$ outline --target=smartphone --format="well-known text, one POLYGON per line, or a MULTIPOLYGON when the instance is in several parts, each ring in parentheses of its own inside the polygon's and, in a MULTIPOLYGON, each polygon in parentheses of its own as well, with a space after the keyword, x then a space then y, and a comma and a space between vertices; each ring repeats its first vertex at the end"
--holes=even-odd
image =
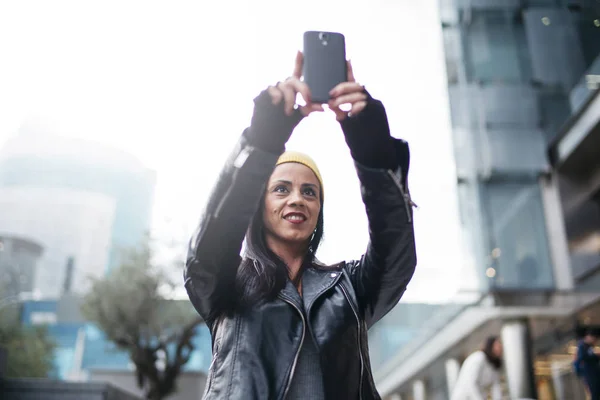
POLYGON ((303 37, 303 52, 304 56, 303 69, 304 82, 307 84, 311 91, 311 99, 313 103, 327 103, 330 98, 329 92, 340 83, 347 81, 347 68, 346 59, 345 38, 343 34, 334 32, 306 31, 303 37))

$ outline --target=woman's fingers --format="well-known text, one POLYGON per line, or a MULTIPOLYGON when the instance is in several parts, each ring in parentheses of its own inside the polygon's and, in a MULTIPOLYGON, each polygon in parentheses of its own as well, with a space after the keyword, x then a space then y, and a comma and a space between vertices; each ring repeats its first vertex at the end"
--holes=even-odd
POLYGON ((282 94, 281 90, 276 87, 272 86, 268 86, 267 90, 271 98, 273 106, 274 105, 278 105, 281 101, 283 97, 283 92, 282 94))
POLYGON ((367 99, 367 94, 362 91, 358 92, 353 92, 349 94, 345 94, 338 97, 331 99, 328 104, 331 108, 335 108, 339 107, 343 104, 353 104, 357 102, 364 101, 367 99))
POLYGON ((294 70, 292 76, 285 81, 277 84, 276 87, 271 86, 267 89, 274 105, 280 104, 283 99, 284 103, 284 111, 286 115, 291 116, 296 108, 296 94, 300 93, 305 102, 304 106, 299 107, 301 113, 306 116, 313 112, 321 112, 325 110, 321 104, 315 104, 311 103, 311 94, 308 85, 300 80, 302 75, 303 63, 303 54, 299 50, 296 55, 294 70))
MULTIPOLYGON (((299 92, 307 104, 299 108, 301 112, 305 117, 313 112, 321 112, 325 110, 321 104, 315 104, 311 103, 311 96, 309 86, 294 77, 290 77, 284 82, 278 83, 276 87, 270 86, 268 90, 274 105, 280 104, 284 100, 284 113, 289 116, 292 115, 296 107, 296 96, 299 92)), ((366 106, 367 95, 364 90, 364 87, 355 82, 345 82, 338 85, 331 91, 332 97, 328 104, 329 108, 334 112, 338 121, 345 119, 349 115, 355 115, 361 112, 366 106), (350 104, 350 112, 339 109, 343 104, 350 104)), ((298 53, 297 61, 301 61, 301 52, 298 53)), ((299 62, 300 68, 301 70, 301 62, 299 62)))
POLYGON ((299 80, 300 80, 301 76, 302 76, 303 62, 303 53, 299 50, 296 55, 294 70, 292 76, 293 77, 299 80))
POLYGON ((311 105, 311 98, 310 91, 307 85, 294 77, 290 77, 284 82, 278 84, 277 87, 283 94, 284 102, 285 100, 284 109, 287 115, 291 115, 293 111, 296 104, 296 93, 300 93, 305 101, 306 105, 311 105))
POLYGON ((366 99, 362 101, 359 101, 352 104, 349 112, 343 111, 338 107, 330 108, 335 113, 337 121, 341 121, 349 117, 355 116, 365 109, 367 105, 366 99))
POLYGON ((361 112, 367 106, 367 95, 363 86, 356 82, 351 61, 347 61, 347 82, 340 83, 333 89, 330 92, 331 99, 328 104, 329 106, 334 112, 338 121, 342 121, 349 116, 354 116, 361 112), (350 108, 348 112, 344 111, 340 107, 345 104, 349 104, 350 108))
POLYGON ((356 82, 353 71, 353 68, 350 60, 349 60, 345 63, 347 63, 347 81, 352 83, 355 82, 356 82))
POLYGON ((331 106, 330 108, 334 113, 337 121, 341 121, 344 120, 347 116, 347 112, 342 110, 338 107, 332 108, 331 106))
POLYGON ((367 102, 365 101, 360 101, 358 102, 353 104, 352 108, 349 114, 349 116, 354 116, 358 114, 362 111, 363 111, 367 104, 367 102))
POLYGON ((332 89, 329 94, 334 99, 340 96, 356 92, 364 92, 364 87, 356 82, 342 82, 332 89))
POLYGON ((295 103, 296 97, 296 93, 291 86, 284 83, 278 85, 279 90, 282 92, 284 101, 284 110, 285 114, 289 116, 293 114, 295 103))
POLYGON ((292 87, 294 91, 301 94, 306 104, 312 103, 311 102, 311 95, 310 90, 307 84, 303 82, 302 82, 296 78, 293 77, 286 80, 285 84, 292 86, 292 87))
POLYGON ((367 95, 362 86, 354 82, 347 82, 339 85, 332 91, 334 94, 333 98, 329 101, 328 105, 334 112, 338 121, 342 121, 349 115, 355 115, 361 112, 366 106, 367 95), (340 107, 345 104, 349 104, 350 108, 349 112, 340 109, 340 107))

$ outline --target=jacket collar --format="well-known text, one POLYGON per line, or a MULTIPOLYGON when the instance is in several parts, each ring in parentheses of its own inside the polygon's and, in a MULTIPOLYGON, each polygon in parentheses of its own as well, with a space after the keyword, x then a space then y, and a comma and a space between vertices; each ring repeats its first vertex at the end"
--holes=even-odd
POLYGON ((306 312, 308 312, 316 299, 322 294, 330 288, 334 286, 341 276, 343 270, 336 268, 319 268, 311 265, 305 268, 302 277, 302 298, 293 283, 288 279, 285 286, 280 293, 280 296, 291 302, 300 309, 304 308, 303 304, 306 305, 306 312))

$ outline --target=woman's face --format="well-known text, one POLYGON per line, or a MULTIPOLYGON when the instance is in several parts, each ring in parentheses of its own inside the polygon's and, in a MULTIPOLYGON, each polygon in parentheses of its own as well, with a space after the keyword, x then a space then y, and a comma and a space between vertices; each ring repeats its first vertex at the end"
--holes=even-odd
POLYGON ((495 340, 492 347, 492 353, 498 358, 502 358, 503 353, 503 349, 502 344, 500 340, 495 340))
POLYGON ((295 246, 308 243, 316 227, 321 207, 320 200, 320 185, 316 176, 310 168, 298 163, 284 163, 276 167, 268 182, 265 200, 263 218, 267 243, 271 246, 281 244, 295 246))

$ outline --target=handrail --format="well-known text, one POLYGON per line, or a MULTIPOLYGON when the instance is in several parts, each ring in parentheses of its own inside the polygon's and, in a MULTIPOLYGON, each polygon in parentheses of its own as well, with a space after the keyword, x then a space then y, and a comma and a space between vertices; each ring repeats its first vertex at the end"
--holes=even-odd
MULTIPOLYGON (((487 293, 477 292, 473 292, 479 296, 473 303, 465 303, 456 308, 450 307, 443 307, 426 320, 419 332, 418 337, 410 341, 404 346, 400 348, 394 359, 402 358, 407 359, 420 350, 423 345, 439 332, 440 328, 469 308, 480 305, 487 296, 487 293)), ((377 374, 382 378, 390 373, 394 368, 392 360, 389 360, 381 366, 381 372, 377 374)), ((448 303, 452 305, 459 305, 459 303, 448 303)), ((461 292, 457 295, 466 293, 467 292, 461 292)))

